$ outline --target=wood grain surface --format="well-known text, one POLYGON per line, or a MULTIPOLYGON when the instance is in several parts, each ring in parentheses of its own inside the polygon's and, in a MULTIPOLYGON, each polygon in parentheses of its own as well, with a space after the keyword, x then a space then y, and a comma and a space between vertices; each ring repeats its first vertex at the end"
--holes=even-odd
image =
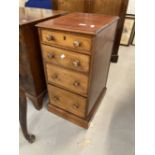
POLYGON ((36 25, 39 27, 54 29, 59 30, 63 30, 71 32, 77 32, 86 34, 90 34, 94 35, 99 32, 103 29, 107 27, 109 25, 118 20, 118 17, 114 16, 100 14, 84 13, 73 13, 65 15, 65 18, 61 17, 54 19, 39 23, 39 24, 36 25))
POLYGON ((81 74, 77 72, 75 72, 58 67, 53 65, 47 64, 46 63, 47 72, 48 82, 50 82, 56 84, 57 86, 61 86, 74 92, 82 95, 87 96, 88 82, 88 76, 83 74, 81 74))
POLYGON ((80 96, 69 92, 65 90, 55 87, 51 85, 48 85, 49 94, 50 100, 50 104, 52 104, 58 107, 74 114, 80 117, 85 117, 86 105, 86 98, 80 96))
POLYGON ((41 33, 41 39, 42 43, 44 43, 50 45, 57 45, 67 47, 71 49, 76 49, 77 51, 79 50, 83 51, 82 50, 90 51, 91 47, 91 37, 86 35, 81 35, 73 33, 69 33, 61 31, 46 30, 42 30, 41 33), (74 42, 79 42, 79 46, 74 46, 74 42), (52 39, 48 39, 50 38, 52 37, 52 39))
POLYGON ((89 71, 90 60, 90 56, 73 52, 70 52, 72 51, 62 49, 49 46, 45 45, 42 44, 43 57, 45 62, 54 64, 71 69, 75 70, 76 71, 84 72, 88 73, 89 71))

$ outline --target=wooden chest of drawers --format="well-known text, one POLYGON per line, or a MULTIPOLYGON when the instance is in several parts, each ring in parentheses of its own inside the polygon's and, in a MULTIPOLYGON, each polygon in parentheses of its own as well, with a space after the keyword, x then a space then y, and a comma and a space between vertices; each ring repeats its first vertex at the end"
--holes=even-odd
POLYGON ((118 20, 118 17, 95 14, 76 13, 72 13, 56 19, 50 20, 37 24, 38 29, 39 33, 41 46, 42 50, 42 56, 44 64, 44 68, 48 90, 49 98, 48 110, 84 128, 88 128, 91 120, 92 119, 99 104, 106 91, 106 85, 110 63, 115 33, 118 20))

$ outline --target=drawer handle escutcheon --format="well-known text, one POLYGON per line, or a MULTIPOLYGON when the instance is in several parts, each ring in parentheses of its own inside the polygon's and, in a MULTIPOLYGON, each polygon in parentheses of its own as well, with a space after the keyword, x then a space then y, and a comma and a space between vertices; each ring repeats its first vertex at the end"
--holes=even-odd
POLYGON ((48 53, 48 58, 50 59, 55 57, 55 55, 51 53, 48 53))
POLYGON ((54 101, 59 101, 61 99, 57 96, 55 96, 53 97, 54 101))
POLYGON ((50 35, 49 35, 45 38, 49 41, 50 41, 54 40, 54 36, 50 35))
POLYGON ((74 104, 73 103, 73 108, 76 109, 78 109, 80 107, 78 103, 74 104))
POLYGON ((63 36, 63 39, 66 40, 66 36, 63 36))
POLYGON ((81 43, 79 42, 81 41, 74 41, 73 44, 74 47, 79 47, 81 43))
POLYGON ((54 80, 58 79, 58 75, 56 74, 55 74, 50 77, 54 80))
POLYGON ((78 60, 76 60, 72 62, 75 67, 79 67, 80 65, 80 61, 78 60))
POLYGON ((80 82, 78 81, 76 81, 72 84, 77 87, 78 86, 80 86, 80 82))

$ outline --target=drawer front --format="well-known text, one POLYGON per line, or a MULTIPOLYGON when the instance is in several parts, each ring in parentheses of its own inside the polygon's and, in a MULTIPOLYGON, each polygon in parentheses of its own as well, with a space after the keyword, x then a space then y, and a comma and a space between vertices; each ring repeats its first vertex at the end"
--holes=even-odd
POLYGON ((85 117, 86 103, 86 98, 80 96, 69 92, 65 90, 55 87, 51 85, 48 85, 48 89, 50 101, 50 103, 60 108, 72 113, 81 117, 85 117))
POLYGON ((46 63, 47 74, 48 82, 51 82, 58 85, 68 89, 72 91, 86 96, 87 94, 88 81, 88 77, 86 75, 75 72, 58 67, 53 65, 47 64, 46 63))
POLYGON ((51 63, 63 66, 64 67, 76 70, 78 71, 87 72, 89 71, 89 67, 90 57, 88 55, 80 54, 73 52, 60 49, 52 47, 46 45, 42 45, 43 57, 45 61, 51 63))
POLYGON ((72 33, 56 31, 41 30, 41 38, 42 42, 50 45, 57 45, 67 47, 73 49, 77 49, 77 51, 80 50, 90 51, 91 47, 91 37, 90 37, 86 35, 81 35, 72 33))

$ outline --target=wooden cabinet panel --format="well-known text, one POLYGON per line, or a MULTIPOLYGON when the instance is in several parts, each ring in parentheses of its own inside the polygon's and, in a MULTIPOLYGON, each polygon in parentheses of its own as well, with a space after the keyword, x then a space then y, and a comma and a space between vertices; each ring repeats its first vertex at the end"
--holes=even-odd
POLYGON ((91 38, 89 37, 84 36, 72 33, 62 32, 58 31, 54 31, 42 30, 41 33, 41 39, 43 43, 51 45, 60 46, 64 46, 68 48, 73 49, 78 51, 79 50, 90 51, 91 47, 91 38))
POLYGON ((114 43, 112 38, 116 37, 115 36, 116 29, 117 25, 116 21, 115 23, 114 23, 105 30, 107 31, 103 31, 97 36, 96 40, 96 44, 94 45, 95 51, 94 49, 95 53, 92 58, 93 63, 91 67, 89 68, 92 68, 91 83, 89 90, 89 98, 88 96, 89 103, 88 108, 88 112, 89 114, 92 109, 96 100, 100 94, 100 93, 104 87, 106 87, 110 63, 109 64, 112 52, 112 48, 114 43))
POLYGON ((78 96, 79 95, 74 94, 59 88, 55 87, 51 85, 48 85, 49 94, 50 100, 50 104, 52 104, 60 108, 72 113, 81 117, 85 117, 86 107, 86 98, 78 96))
POLYGON ((90 56, 86 55, 73 52, 71 52, 67 50, 62 49, 49 46, 45 45, 42 45, 43 57, 45 62, 51 63, 54 64, 71 69, 76 70, 74 71, 79 71, 88 73, 89 72, 90 56))
POLYGON ((87 96, 88 81, 88 77, 86 75, 71 71, 55 66, 54 65, 46 64, 47 72, 48 81, 53 83, 59 86, 61 86, 72 91, 82 95, 87 96))
POLYGON ((84 12, 86 8, 84 7, 86 7, 85 2, 86 4, 86 0, 53 0, 54 5, 54 9, 65 10, 69 12, 84 12))
POLYGON ((28 93, 34 96, 36 95, 35 86, 35 85, 31 69, 30 64, 29 56, 28 55, 27 51, 27 47, 24 43, 24 41, 22 37, 21 38, 23 29, 21 30, 20 31, 20 35, 19 50, 20 50, 19 53, 19 76, 20 86, 22 86, 26 92, 30 92, 28 93))
POLYGON ((92 1, 92 5, 91 9, 92 8, 91 12, 94 13, 100 13, 110 15, 118 15, 119 17, 121 6, 121 4, 123 0, 94 0, 92 1))

